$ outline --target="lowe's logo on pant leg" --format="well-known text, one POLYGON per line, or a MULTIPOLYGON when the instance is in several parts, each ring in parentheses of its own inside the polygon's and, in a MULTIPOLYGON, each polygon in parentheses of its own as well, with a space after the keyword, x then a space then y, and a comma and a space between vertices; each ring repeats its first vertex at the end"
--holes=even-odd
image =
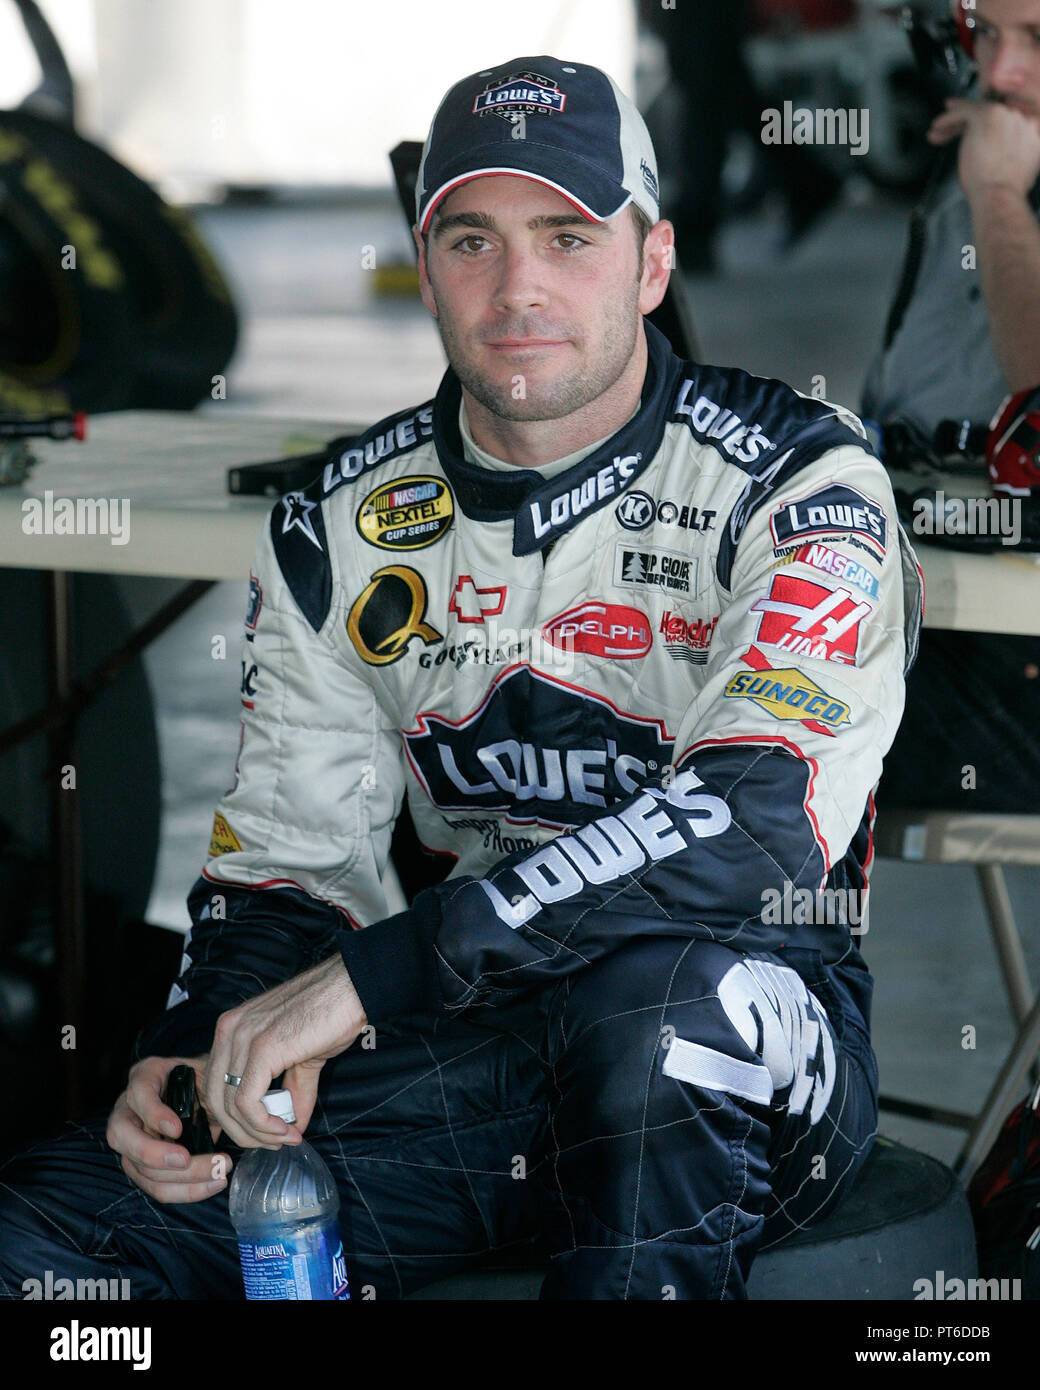
POLYGON ((825 1010, 792 968, 749 958, 731 967, 718 986, 718 997, 731 1023, 750 1048, 758 1051, 771 1078, 774 1094, 789 1087, 788 1113, 799 1115, 810 1105, 810 1123, 815 1124, 824 1113, 835 1083, 835 1052, 825 1010))
POLYGON ((527 892, 515 894, 512 902, 490 879, 479 880, 499 919, 511 927, 517 928, 534 918, 545 906, 585 893, 590 885, 605 885, 643 869, 650 862, 657 862, 691 847, 677 826, 682 820, 696 839, 718 835, 729 827, 732 815, 724 799, 696 791, 704 785, 690 767, 677 775, 668 790, 649 786, 640 797, 615 815, 603 816, 570 834, 562 835, 498 876, 500 883, 518 879, 527 892), (685 815, 675 818, 660 807, 662 801, 685 815))

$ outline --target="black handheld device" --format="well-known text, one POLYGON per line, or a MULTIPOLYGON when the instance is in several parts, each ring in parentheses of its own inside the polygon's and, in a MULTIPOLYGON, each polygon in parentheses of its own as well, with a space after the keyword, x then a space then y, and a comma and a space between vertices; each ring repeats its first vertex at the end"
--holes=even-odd
POLYGON ((169 1075, 163 1097, 164 1102, 182 1119, 182 1132, 177 1142, 186 1147, 191 1154, 209 1153, 215 1151, 207 1118, 197 1098, 195 1072, 191 1066, 182 1064, 174 1068, 169 1075))

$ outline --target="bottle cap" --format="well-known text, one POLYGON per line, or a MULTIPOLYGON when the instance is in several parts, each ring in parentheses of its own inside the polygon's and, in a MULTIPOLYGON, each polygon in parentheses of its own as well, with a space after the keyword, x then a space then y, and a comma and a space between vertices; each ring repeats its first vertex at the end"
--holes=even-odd
POLYGON ((262 1098, 262 1102, 270 1115, 282 1119, 288 1123, 295 1123, 295 1115, 293 1101, 291 1092, 286 1089, 274 1089, 265 1094, 262 1098))

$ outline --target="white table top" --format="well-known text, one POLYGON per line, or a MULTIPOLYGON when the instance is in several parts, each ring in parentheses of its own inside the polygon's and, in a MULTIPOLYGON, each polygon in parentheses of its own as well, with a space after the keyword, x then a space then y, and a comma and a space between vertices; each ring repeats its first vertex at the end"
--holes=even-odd
MULTIPOLYGON (((203 413, 129 412, 92 417, 86 443, 33 441, 40 463, 23 486, 0 488, 0 566, 238 580, 247 576, 261 522, 271 504, 269 499, 232 497, 226 490, 226 471, 237 464, 277 459, 287 451, 310 453, 335 436, 358 432, 358 425, 249 416, 212 407, 203 413), (115 545, 109 535, 42 535, 25 533, 23 503, 28 496, 43 499, 48 489, 54 497, 129 498, 129 540, 115 545)), ((962 553, 912 537, 927 582, 926 627, 1040 635, 1040 555, 1014 553, 1010 547, 989 555, 962 553)))
POLYGON ((313 452, 335 436, 358 432, 356 425, 249 416, 211 408, 207 413, 127 412, 95 416, 88 421, 86 442, 31 441, 38 464, 22 486, 0 488, 0 566, 241 580, 248 575, 261 523, 273 500, 263 497, 234 497, 227 492, 226 473, 233 465, 280 459, 294 439, 301 442, 291 452, 313 452), (54 497, 129 499, 128 541, 114 545, 110 535, 45 535, 24 532, 23 502, 31 496, 43 499, 48 489, 54 497))

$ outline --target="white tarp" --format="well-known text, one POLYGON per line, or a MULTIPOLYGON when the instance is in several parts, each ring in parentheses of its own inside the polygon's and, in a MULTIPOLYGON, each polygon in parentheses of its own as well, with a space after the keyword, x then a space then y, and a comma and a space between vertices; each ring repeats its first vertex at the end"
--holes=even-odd
MULTIPOLYGON (((83 131, 108 144, 140 174, 189 190, 217 183, 387 185, 390 179, 387 151, 402 138, 423 139, 438 98, 453 81, 471 71, 522 54, 548 53, 605 67, 631 94, 635 61, 635 7, 630 0, 523 0, 523 4, 475 7, 470 0, 291 0, 162 0, 43 0, 41 7, 54 27, 79 84, 83 131)), ((34 84, 34 68, 12 4, 0 0, 0 105, 10 104, 34 84)))

